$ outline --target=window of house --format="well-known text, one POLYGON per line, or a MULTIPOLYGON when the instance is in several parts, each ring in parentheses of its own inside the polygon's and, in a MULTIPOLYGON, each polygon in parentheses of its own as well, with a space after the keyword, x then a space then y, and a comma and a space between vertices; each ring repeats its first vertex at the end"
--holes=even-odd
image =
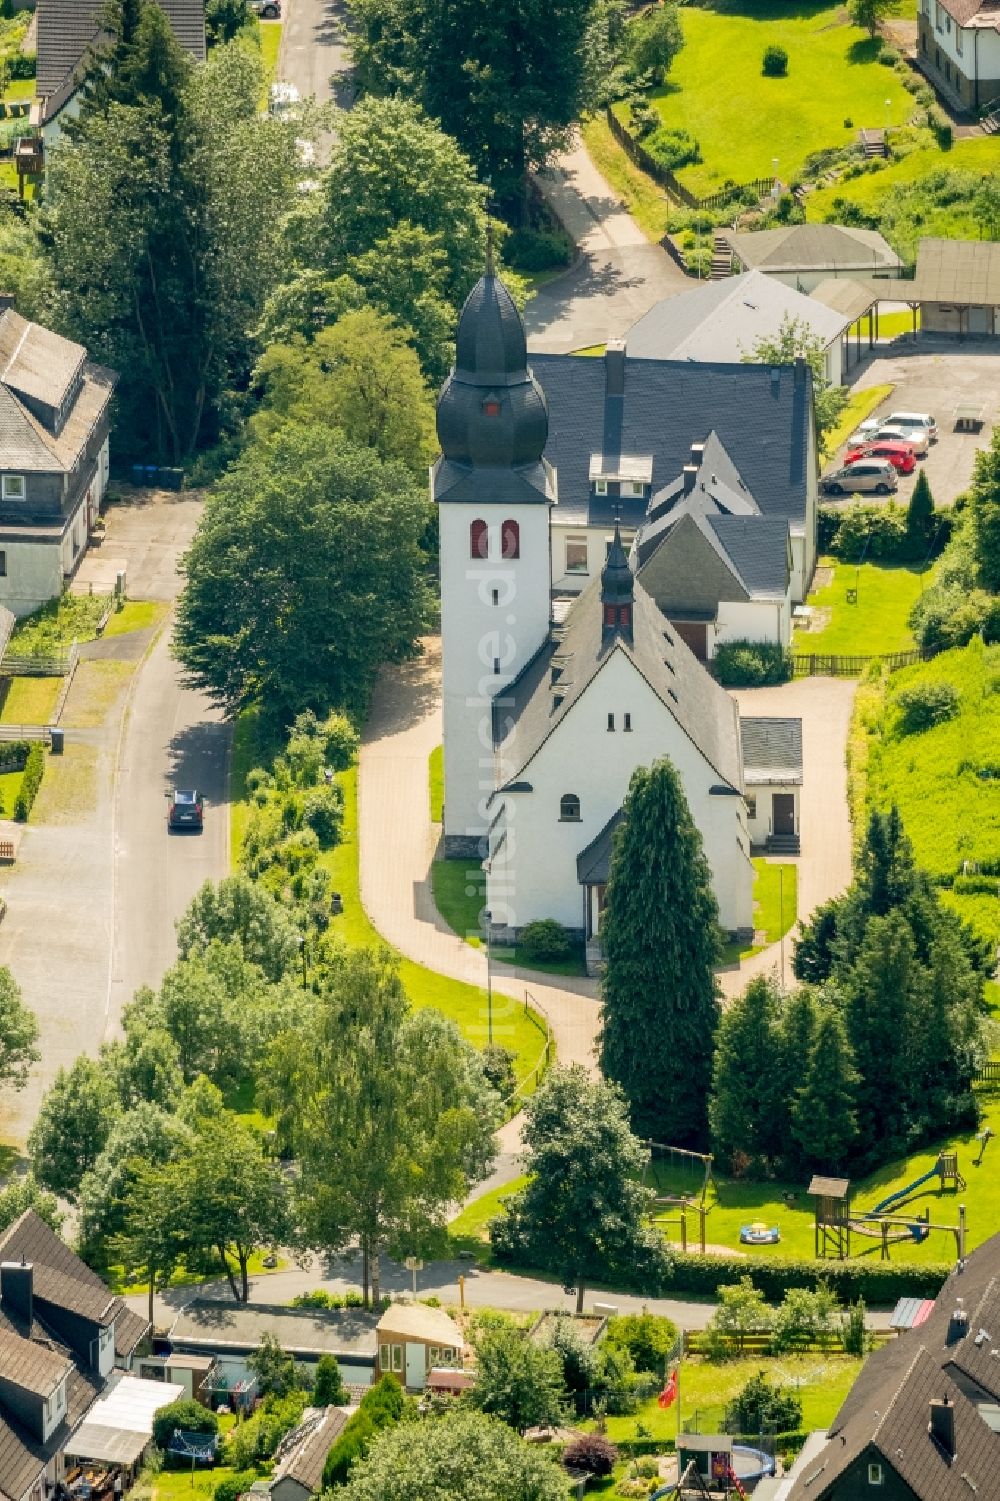
POLYGON ((632 728, 631 719, 631 714, 627 712, 624 715, 624 722, 623 727, 625 732, 631 732, 632 728))
POLYGON ((564 794, 560 800, 560 821, 579 821, 581 817, 581 805, 579 797, 574 794, 564 794))
POLYGON ((612 604, 606 604, 604 608, 604 622, 605 626, 612 627, 617 623, 617 614, 616 607, 612 604))
POLYGON ((606 479, 596 479, 594 487, 596 496, 606 496, 608 493, 608 483, 606 479))
POLYGON ((631 605, 624 605, 619 608, 619 624, 623 627, 629 627, 631 623, 631 605))
POLYGON ((393 1344, 391 1348, 392 1350, 392 1371, 397 1373, 402 1371, 403 1367, 403 1346, 400 1344, 393 1344))
POLYGON ((492 599, 492 603, 495 607, 499 605, 499 590, 494 588, 491 592, 492 599))
POLYGON ((380 1369, 387 1372, 391 1367, 391 1346, 387 1343, 381 1343, 379 1349, 379 1361, 380 1369))
POLYGON ((565 547, 565 569, 568 574, 588 574, 588 552, 587 537, 567 537, 565 547))
POLYGON ((615 728, 615 717, 613 713, 609 713, 607 716, 607 728, 608 732, 614 732, 615 728))
POLYGON ((939 31, 943 31, 943 22, 944 12, 940 0, 935 0, 935 28, 939 31))
POLYGON ((4 474, 2 478, 2 499, 7 500, 15 500, 20 501, 25 499, 25 479, 23 475, 9 474, 4 474))
POLYGON ((870 1463, 868 1467, 868 1483, 871 1485, 882 1485, 883 1481, 883 1471, 881 1463, 870 1463))
POLYGON ((470 556, 474 558, 487 559, 489 551, 488 525, 485 520, 477 519, 470 524, 470 556))
POLYGON ((635 498, 642 498, 645 492, 645 487, 642 481, 627 481, 622 488, 624 495, 635 498))
POLYGON ((957 54, 961 56, 963 53, 963 32, 962 28, 956 26, 955 37, 955 46, 957 54))
POLYGON ((748 818, 755 819, 757 815, 756 795, 747 795, 745 800, 746 804, 748 818))
POLYGON ((483 404, 483 413, 488 417, 496 417, 500 415, 501 409, 500 402, 494 396, 486 399, 483 404))
POLYGON ((7 573, 7 558, 6 551, 0 551, 0 577, 6 577, 7 573))
POLYGON ((951 31, 951 20, 950 16, 946 12, 945 17, 945 26, 946 34, 950 35, 951 31))
POLYGON ((519 525, 514 519, 507 519, 502 523, 501 534, 501 553, 503 559, 519 559, 519 525))
POLYGON ((441 1357, 444 1362, 449 1363, 453 1361, 456 1353, 453 1347, 442 1347, 441 1352, 441 1357))

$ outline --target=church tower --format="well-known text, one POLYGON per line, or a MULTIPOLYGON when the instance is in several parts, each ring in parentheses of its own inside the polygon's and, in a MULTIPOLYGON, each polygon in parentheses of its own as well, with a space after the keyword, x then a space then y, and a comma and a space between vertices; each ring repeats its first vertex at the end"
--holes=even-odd
POLYGON ((513 299, 495 275, 491 263, 464 305, 456 335, 456 362, 439 396, 436 421, 441 454, 432 471, 432 495, 439 508, 445 795, 444 826, 446 855, 483 856, 490 815, 486 804, 498 778, 493 751, 493 715, 504 716, 504 690, 544 642, 550 625, 550 562, 549 507, 555 500, 555 477, 542 455, 549 431, 545 396, 528 367, 525 331, 513 299))

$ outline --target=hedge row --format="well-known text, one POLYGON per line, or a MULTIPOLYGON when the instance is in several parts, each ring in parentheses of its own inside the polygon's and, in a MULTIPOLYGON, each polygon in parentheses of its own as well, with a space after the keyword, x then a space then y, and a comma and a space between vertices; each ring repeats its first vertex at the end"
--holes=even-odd
POLYGON ((0 742, 0 774, 21 770, 25 767, 33 742, 25 740, 0 742))
POLYGON ((40 743, 32 743, 26 757, 21 785, 14 802, 13 816, 16 821, 25 822, 28 818, 44 774, 44 753, 40 743))
POLYGON ((818 550, 848 562, 857 562, 862 556, 868 561, 885 563, 923 561, 930 549, 937 556, 951 536, 953 517, 951 510, 935 510, 926 530, 914 535, 908 529, 906 508, 892 501, 878 505, 855 503, 848 506, 820 506, 818 516, 818 550))
POLYGON ((748 1274, 757 1288, 771 1301, 780 1301, 789 1287, 814 1289, 820 1280, 824 1281, 844 1304, 863 1298, 867 1304, 890 1304, 905 1296, 935 1298, 952 1268, 948 1263, 907 1264, 848 1261, 787 1260, 776 1257, 729 1257, 676 1252, 668 1296, 678 1292, 715 1296, 720 1285, 737 1282, 748 1274))
POLYGON ((7 55, 5 59, 9 80, 14 81, 21 81, 36 77, 36 54, 17 51, 7 55))

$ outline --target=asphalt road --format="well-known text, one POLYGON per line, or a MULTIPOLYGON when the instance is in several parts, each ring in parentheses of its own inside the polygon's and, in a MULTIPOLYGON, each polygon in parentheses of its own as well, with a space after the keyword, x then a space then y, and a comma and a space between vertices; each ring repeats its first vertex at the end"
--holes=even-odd
POLYGON ((346 7, 342 0, 284 0, 283 26, 278 66, 279 81, 295 84, 302 98, 314 96, 318 102, 334 101, 346 109, 353 101, 353 88, 349 76, 350 59, 347 46, 346 7))

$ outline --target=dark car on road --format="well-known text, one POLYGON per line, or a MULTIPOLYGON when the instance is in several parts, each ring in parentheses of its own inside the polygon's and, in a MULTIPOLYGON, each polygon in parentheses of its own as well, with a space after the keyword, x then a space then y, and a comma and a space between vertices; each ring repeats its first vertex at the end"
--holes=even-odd
POLYGON ((171 831, 188 829, 201 831, 203 827, 204 805, 202 796, 196 789, 176 789, 170 797, 168 808, 168 827, 171 831))

